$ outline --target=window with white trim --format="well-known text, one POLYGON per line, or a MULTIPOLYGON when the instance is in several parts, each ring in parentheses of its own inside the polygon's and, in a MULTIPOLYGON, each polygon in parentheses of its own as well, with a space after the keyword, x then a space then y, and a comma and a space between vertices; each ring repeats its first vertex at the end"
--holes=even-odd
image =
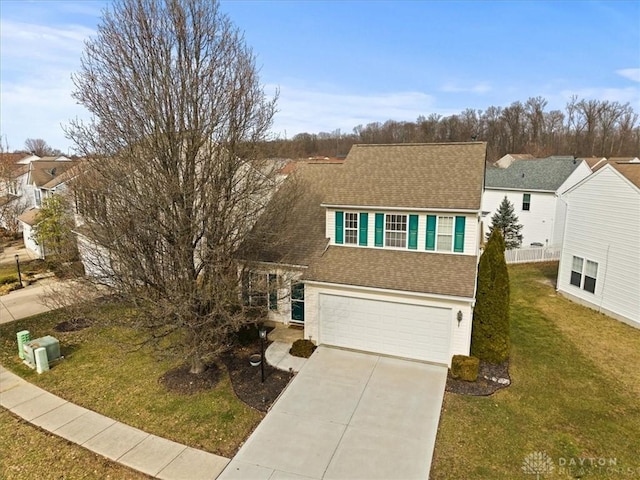
POLYGON ((582 257, 573 256, 570 281, 570 284, 582 289, 591 293, 595 293, 596 281, 597 281, 598 263, 587 259, 586 262, 582 257))
POLYGON ((279 278, 276 274, 272 274, 259 272, 250 272, 246 278, 245 291, 245 301, 247 305, 256 307, 263 306, 267 306, 271 310, 278 310, 278 292, 279 278))
POLYGON ((36 188, 34 191, 35 199, 35 203, 36 207, 41 207, 42 199, 42 195, 40 189, 36 188))
POLYGON ((523 195, 522 210, 525 211, 530 211, 531 199, 531 194, 525 193, 523 195))
POLYGON ((8 189, 9 194, 16 196, 19 196, 18 188, 18 184, 17 181, 14 180, 9 182, 8 189))
POLYGON ((344 244, 358 244, 358 213, 345 212, 344 225, 344 244))
POLYGON ((595 293, 596 279, 597 277, 598 263, 587 259, 584 272, 584 280, 583 289, 592 293, 595 293))
POLYGON ((437 235, 437 245, 436 249, 439 251, 449 251, 449 252, 453 250, 453 235, 454 217, 450 217, 438 216, 437 235))
POLYGON ((385 218, 385 246, 390 247, 406 248, 407 243, 407 215, 387 214, 385 218))

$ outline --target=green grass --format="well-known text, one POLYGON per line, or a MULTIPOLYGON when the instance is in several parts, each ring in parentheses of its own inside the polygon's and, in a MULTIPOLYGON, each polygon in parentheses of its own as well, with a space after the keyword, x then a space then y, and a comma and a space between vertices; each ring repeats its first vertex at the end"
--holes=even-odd
MULTIPOLYGON (((217 387, 209 391, 188 396, 168 392, 158 381, 161 375, 178 364, 167 359, 162 359, 145 347, 138 348, 134 346, 140 339, 134 330, 123 327, 109 327, 107 321, 101 321, 89 328, 75 332, 62 333, 52 330, 57 323, 69 318, 63 311, 56 311, 0 326, 0 363, 27 380, 65 399, 153 434, 228 457, 233 455, 239 446, 262 418, 261 414, 238 400, 232 389, 229 378, 224 369, 217 387), (23 364, 18 358, 15 333, 24 329, 29 330, 33 339, 50 333, 60 340, 61 351, 65 359, 45 374, 40 375, 23 364)), ((111 317, 122 319, 135 313, 121 305, 106 305, 91 313, 92 318, 105 320, 111 317)))
POLYGON ((558 296, 548 281, 555 279, 556 264, 511 266, 511 328, 512 350, 510 358, 511 386, 489 397, 472 397, 446 393, 430 478, 501 479, 536 478, 522 471, 524 457, 534 452, 544 452, 556 463, 552 478, 635 478, 640 475, 640 461, 638 454, 640 442, 640 331, 558 296), (597 461, 615 462, 616 466, 598 467, 597 461), (588 460, 580 467, 580 459, 597 459, 593 467, 588 460))
POLYGON ((14 416, 6 410, 0 408, 0 476, 3 480, 46 479, 56 480, 63 479, 116 479, 139 480, 152 478, 118 464, 54 435, 39 429, 14 416))

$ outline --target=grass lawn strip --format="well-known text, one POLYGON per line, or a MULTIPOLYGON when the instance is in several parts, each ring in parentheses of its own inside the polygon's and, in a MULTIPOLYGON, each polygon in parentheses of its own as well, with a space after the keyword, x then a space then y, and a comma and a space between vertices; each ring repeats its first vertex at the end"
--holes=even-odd
POLYGON ((44 431, 14 416, 6 410, 0 408, 0 478, 5 480, 44 479, 118 479, 137 480, 147 479, 151 477, 118 464, 54 435, 44 431))
POLYGON ((135 331, 121 327, 104 327, 105 317, 133 315, 132 311, 122 306, 106 305, 91 314, 97 320, 94 326, 74 332, 53 332, 53 326, 67 319, 62 311, 51 312, 1 326, 0 362, 7 368, 38 386, 67 400, 152 434, 227 457, 232 456, 261 419, 263 415, 239 401, 233 392, 229 378, 223 366, 220 383, 212 390, 187 396, 168 392, 157 382, 161 375, 178 364, 157 358, 148 348, 133 348, 138 339, 135 331), (21 363, 17 357, 15 333, 24 329, 30 330, 32 338, 52 334, 59 339, 64 360, 45 374, 39 375, 21 363))
POLYGON ((553 277, 555 265, 541 264, 511 267, 512 354, 510 371, 513 383, 511 387, 486 398, 446 394, 437 439, 431 478, 501 479, 532 478, 521 470, 525 457, 534 452, 545 452, 555 463, 554 478, 621 478, 632 473, 629 479, 640 475, 638 448, 640 436, 640 403, 635 392, 638 382, 637 363, 628 364, 629 374, 610 358, 635 359, 640 347, 640 332, 557 296, 552 287, 544 283, 545 277, 553 277), (570 466, 572 458, 576 463, 583 459, 584 465, 570 466), (602 461, 609 462, 605 468, 597 464, 602 461), (590 458, 596 459, 596 464, 591 465, 590 458))

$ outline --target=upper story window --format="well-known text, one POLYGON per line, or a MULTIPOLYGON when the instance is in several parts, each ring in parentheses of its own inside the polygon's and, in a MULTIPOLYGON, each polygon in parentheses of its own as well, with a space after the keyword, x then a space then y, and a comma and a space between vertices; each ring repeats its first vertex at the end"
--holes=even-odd
POLYGON ((392 247, 405 248, 407 239, 407 215, 387 214, 385 221, 385 246, 392 247))
POLYGON ((452 251, 453 243, 453 235, 454 217, 438 217, 437 234, 437 243, 436 247, 438 251, 452 251))
POLYGON ((40 189, 36 188, 34 191, 35 197, 35 203, 36 207, 41 207, 42 199, 42 194, 40 189))
POLYGON ((531 195, 527 193, 525 193, 524 195, 523 193, 522 210, 525 211, 529 211, 530 209, 531 199, 531 195))
POLYGON ((346 212, 344 220, 344 243, 349 244, 358 244, 358 213, 346 212))
POLYGON ((8 190, 9 194, 16 196, 20 195, 18 189, 18 184, 16 180, 9 182, 8 186, 8 190))

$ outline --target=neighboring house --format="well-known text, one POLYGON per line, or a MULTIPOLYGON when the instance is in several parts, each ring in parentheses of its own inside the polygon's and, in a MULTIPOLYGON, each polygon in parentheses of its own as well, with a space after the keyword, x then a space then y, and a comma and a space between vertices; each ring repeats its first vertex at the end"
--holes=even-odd
POLYGON ((486 234, 491 224, 491 219, 506 195, 514 207, 514 211, 523 227, 521 232, 523 236, 522 247, 537 246, 561 246, 564 227, 564 204, 558 201, 559 195, 592 173, 589 166, 582 160, 571 157, 554 156, 542 159, 516 160, 506 168, 486 168, 485 191, 483 195, 483 229, 486 234))
POLYGON ((37 254, 40 258, 44 258, 46 253, 42 247, 36 243, 33 237, 33 227, 37 221, 37 215, 43 200, 54 194, 63 194, 66 190, 66 182, 71 178, 72 170, 76 163, 64 157, 57 157, 65 160, 35 160, 30 162, 25 183, 23 195, 26 199, 27 208, 18 218, 22 226, 23 236, 25 247, 37 254))
POLYGON ((564 198, 568 205, 564 241, 558 274, 557 285, 558 292, 577 302, 588 306, 640 329, 640 161, 624 162, 610 162, 566 192, 564 198))
POLYGON ((469 354, 479 252, 481 208, 486 149, 485 142, 466 143, 385 145, 354 145, 343 164, 312 164, 303 166, 287 179, 256 227, 258 233, 262 224, 283 233, 281 242, 267 248, 257 232, 242 256, 252 269, 245 279, 245 300, 251 304, 269 305, 271 319, 304 325, 304 337, 316 343, 398 356, 449 365, 453 354, 469 354))

